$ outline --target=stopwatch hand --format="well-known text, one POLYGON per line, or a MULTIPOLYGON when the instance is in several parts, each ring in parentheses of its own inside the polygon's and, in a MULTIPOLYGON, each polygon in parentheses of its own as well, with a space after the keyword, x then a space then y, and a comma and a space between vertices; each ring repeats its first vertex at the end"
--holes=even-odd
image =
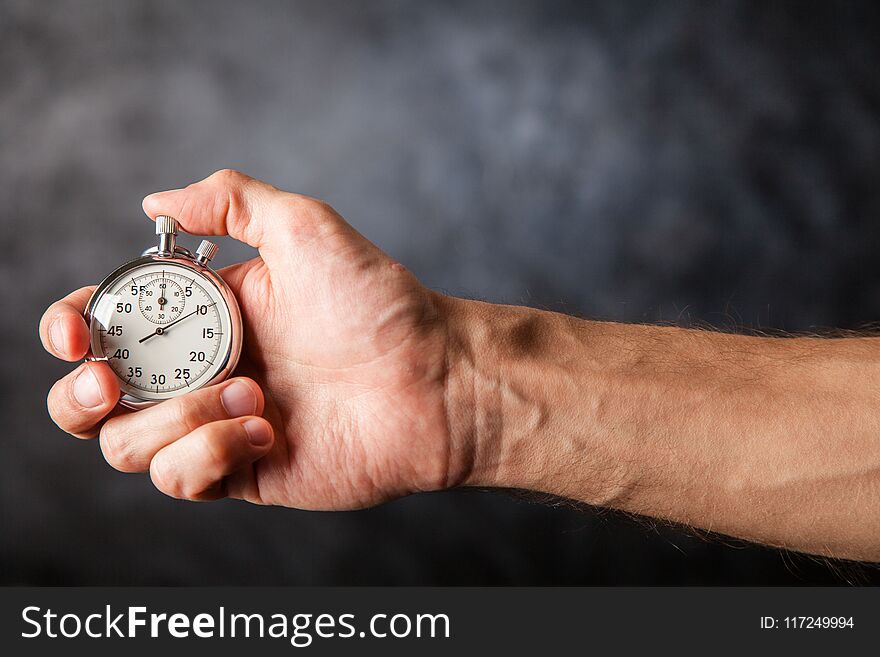
POLYGON ((139 340, 139 343, 142 343, 154 336, 163 334, 166 330, 172 326, 197 313, 199 309, 197 309, 179 318, 163 327, 157 327, 155 331, 152 333, 139 340))

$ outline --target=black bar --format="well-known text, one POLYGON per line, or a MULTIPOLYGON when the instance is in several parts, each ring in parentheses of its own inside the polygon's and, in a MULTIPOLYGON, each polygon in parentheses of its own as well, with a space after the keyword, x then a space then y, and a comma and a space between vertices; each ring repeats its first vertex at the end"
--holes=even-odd
MULTIPOLYGON (((75 645, 87 647, 89 655, 155 655, 158 648, 173 654, 240 654, 243 647, 249 656, 291 654, 294 616, 307 625, 299 630, 298 642, 308 641, 307 654, 457 655, 472 654, 500 655, 615 654, 726 654, 747 650, 763 654, 846 654, 878 644, 880 595, 875 588, 559 588, 6 588, 0 594, 0 644, 11 656, 46 647, 56 654, 75 645), (127 613, 130 606, 146 607, 140 616, 147 624, 135 638, 45 638, 22 638, 22 633, 34 633, 36 628, 22 619, 22 610, 29 606, 41 608, 28 614, 35 620, 48 609, 59 615, 76 612, 82 620, 91 613, 106 614, 106 604, 111 606, 110 618, 127 613), (211 615, 215 637, 173 638, 159 621, 158 638, 149 638, 150 614, 186 613, 190 622, 199 613, 211 615), (287 638, 244 638, 242 621, 236 638, 229 637, 230 614, 262 614, 265 634, 274 617, 287 631, 287 638), (351 614, 352 637, 318 637, 315 622, 320 614, 351 614), (853 626, 836 629, 807 628, 801 619, 786 627, 785 618, 824 618, 851 618, 853 626), (370 634, 370 622, 377 613, 376 627, 387 632, 388 619, 399 613, 407 616, 394 622, 400 634, 410 622, 410 636, 377 638, 370 634), (420 615, 448 616, 449 637, 444 636, 445 622, 437 621, 434 637, 428 636, 430 624, 422 620, 423 637, 413 637, 415 620, 420 615), (773 618, 776 626, 762 630, 762 619, 773 618), (218 638, 221 615, 225 620, 225 639, 218 638)), ((326 623, 322 633, 344 633, 341 624, 328 629, 326 623)), ((106 623, 96 620, 93 629, 103 633, 106 623)), ((75 621, 68 619, 67 632, 74 632, 75 621)), ((116 626, 128 630, 126 617, 116 626)))

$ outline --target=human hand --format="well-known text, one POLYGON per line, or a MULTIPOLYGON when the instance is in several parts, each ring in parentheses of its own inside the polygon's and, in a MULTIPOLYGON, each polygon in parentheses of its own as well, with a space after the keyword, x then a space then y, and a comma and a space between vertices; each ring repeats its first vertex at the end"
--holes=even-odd
MULTIPOLYGON (((221 171, 187 188, 149 195, 143 208, 152 219, 161 214, 175 216, 183 229, 195 235, 229 235, 259 249, 259 257, 220 271, 239 301, 245 327, 244 351, 235 378, 134 413, 118 406, 119 385, 107 364, 87 361, 55 384, 48 396, 49 413, 62 429, 83 439, 98 436, 106 460, 121 472, 149 472, 156 487, 170 496, 203 501, 228 496, 253 502, 311 509, 345 509, 363 507, 412 492, 441 489, 464 482, 470 462, 469 448, 451 435, 446 405, 449 341, 446 319, 453 301, 423 287, 413 275, 360 235, 325 203, 280 190, 234 171, 221 171)), ((47 309, 39 333, 48 352, 72 362, 86 355, 90 335, 82 313, 93 288, 80 289, 47 309)))

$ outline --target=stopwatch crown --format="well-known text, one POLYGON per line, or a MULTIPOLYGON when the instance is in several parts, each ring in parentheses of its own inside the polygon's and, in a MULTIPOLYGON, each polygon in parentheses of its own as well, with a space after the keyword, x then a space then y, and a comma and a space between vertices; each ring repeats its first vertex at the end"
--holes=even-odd
POLYGON ((177 235, 178 231, 177 220, 171 216, 161 215, 156 218, 156 235, 170 234, 177 235))

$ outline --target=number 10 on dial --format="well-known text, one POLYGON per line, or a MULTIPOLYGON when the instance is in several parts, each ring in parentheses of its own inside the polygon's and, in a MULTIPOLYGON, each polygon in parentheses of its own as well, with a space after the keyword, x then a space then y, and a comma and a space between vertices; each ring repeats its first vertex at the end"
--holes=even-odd
POLYGON ((207 266, 218 247, 204 240, 194 254, 176 244, 177 224, 172 217, 158 217, 156 223, 159 245, 114 271, 97 287, 85 310, 91 334, 91 359, 106 361, 118 379, 122 393, 121 403, 132 408, 142 408, 225 379, 235 367, 241 350, 242 327, 239 310, 234 296, 219 276, 207 266))

